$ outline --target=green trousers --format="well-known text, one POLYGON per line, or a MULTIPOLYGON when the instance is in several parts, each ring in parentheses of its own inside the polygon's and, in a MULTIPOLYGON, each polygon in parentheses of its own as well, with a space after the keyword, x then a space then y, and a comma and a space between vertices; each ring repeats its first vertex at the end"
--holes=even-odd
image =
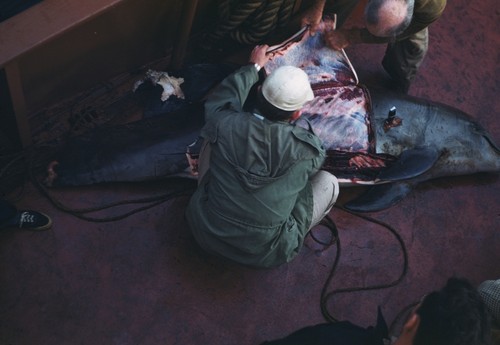
POLYGON ((388 44, 382 63, 384 68, 395 82, 399 85, 396 86, 402 91, 406 93, 417 72, 417 71, 423 60, 428 49, 428 29, 426 28, 405 39, 388 44))

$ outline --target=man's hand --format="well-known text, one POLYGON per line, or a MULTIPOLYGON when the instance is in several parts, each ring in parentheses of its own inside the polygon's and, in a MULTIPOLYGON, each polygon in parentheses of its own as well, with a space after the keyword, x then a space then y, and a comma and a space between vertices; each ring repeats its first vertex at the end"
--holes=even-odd
POLYGON ((351 29, 345 29, 331 30, 325 31, 325 39, 326 45, 333 49, 338 50, 344 49, 350 45, 354 44, 361 43, 361 35, 360 37, 361 30, 357 28, 351 29))
POLYGON ((309 25, 309 31, 312 36, 318 31, 318 28, 321 21, 326 0, 315 0, 313 6, 308 9, 304 14, 301 20, 302 27, 309 25))
POLYGON ((272 55, 270 54, 266 54, 266 52, 269 47, 268 45, 259 45, 255 46, 250 55, 249 62, 253 64, 257 63, 260 67, 264 67, 267 62, 269 61, 272 55))
POLYGON ((322 13, 323 13, 322 9, 319 9, 315 7, 313 7, 308 10, 307 10, 302 18, 301 23, 302 27, 309 25, 309 31, 312 36, 318 31, 319 25, 322 19, 322 13))
POLYGON ((353 157, 349 160, 349 166, 352 167, 354 166, 360 169, 365 168, 382 168, 386 166, 383 160, 377 158, 373 158, 367 155, 364 155, 360 154, 360 155, 353 157))

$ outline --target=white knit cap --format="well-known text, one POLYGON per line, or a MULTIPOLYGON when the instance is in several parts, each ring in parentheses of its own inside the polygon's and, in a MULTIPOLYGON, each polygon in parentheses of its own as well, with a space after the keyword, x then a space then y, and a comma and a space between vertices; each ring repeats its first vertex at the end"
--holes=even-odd
POLYGON ((291 66, 281 66, 271 73, 265 80, 262 87, 262 93, 265 99, 277 108, 287 111, 292 111, 299 110, 307 102, 314 98, 313 92, 307 75, 304 71, 299 68, 291 66))

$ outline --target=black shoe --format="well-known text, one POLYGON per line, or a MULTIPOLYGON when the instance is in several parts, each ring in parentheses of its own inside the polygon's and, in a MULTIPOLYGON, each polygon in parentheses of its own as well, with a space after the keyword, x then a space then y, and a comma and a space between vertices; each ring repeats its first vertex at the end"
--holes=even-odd
POLYGON ((10 223, 12 228, 17 228, 34 231, 40 231, 47 230, 51 228, 52 222, 51 218, 45 214, 40 212, 29 210, 25 210, 23 211, 18 211, 12 223, 10 223))

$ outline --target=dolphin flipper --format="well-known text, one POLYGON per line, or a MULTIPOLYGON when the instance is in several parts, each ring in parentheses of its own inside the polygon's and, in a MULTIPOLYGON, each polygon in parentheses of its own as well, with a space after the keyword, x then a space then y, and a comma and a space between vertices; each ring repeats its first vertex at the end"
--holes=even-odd
POLYGON ((382 210, 391 207, 402 199, 413 190, 413 184, 405 182, 397 182, 395 183, 385 184, 372 186, 372 187, 359 197, 351 201, 347 202, 344 206, 348 210, 356 212, 373 212, 382 210))
POLYGON ((387 169, 380 172, 377 178, 380 181, 397 181, 410 179, 423 174, 431 168, 439 158, 439 152, 435 149, 428 147, 422 147, 418 148, 415 148, 403 151, 397 161, 387 169))

